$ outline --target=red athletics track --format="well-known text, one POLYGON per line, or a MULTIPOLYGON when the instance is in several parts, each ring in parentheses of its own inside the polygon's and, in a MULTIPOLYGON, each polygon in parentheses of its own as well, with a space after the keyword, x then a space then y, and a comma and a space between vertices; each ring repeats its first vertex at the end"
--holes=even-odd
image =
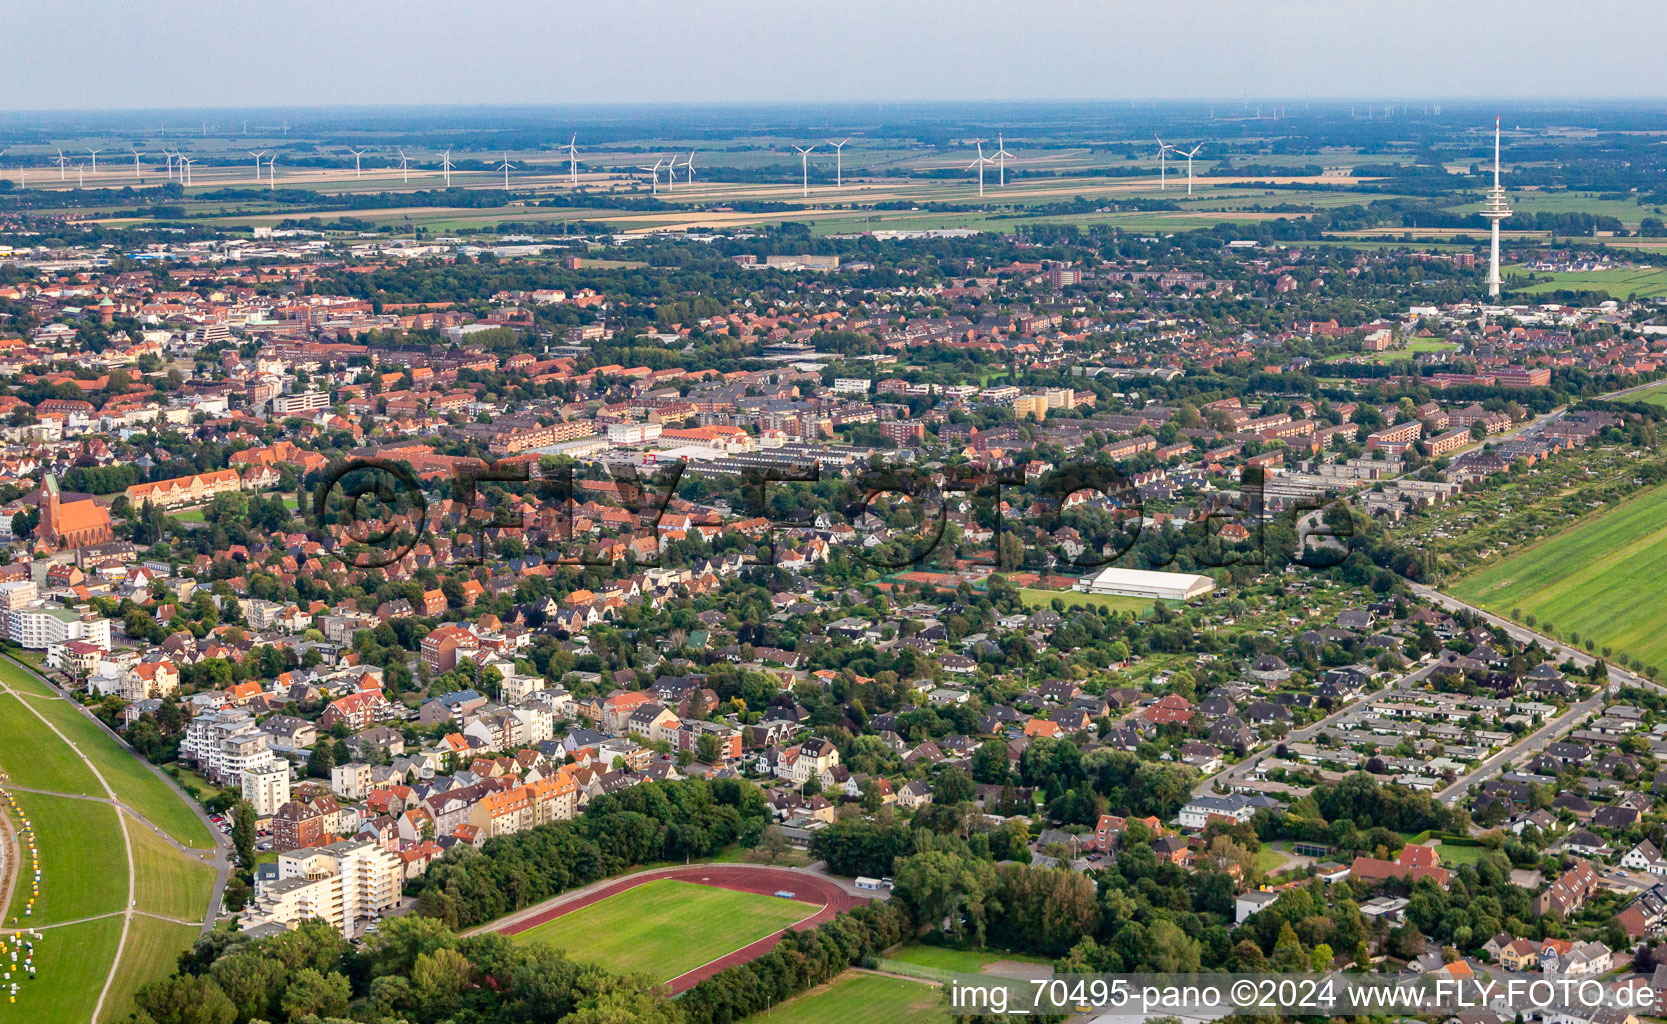
MULTIPOLYGON (((706 864, 644 872, 603 885, 542 912, 512 922, 496 930, 507 935, 520 933, 650 881, 669 879, 767 895, 780 891, 795 892, 795 901, 820 906, 820 910, 791 926, 793 930, 807 930, 867 900, 851 894, 829 879, 812 874, 765 866, 706 864)), ((757 958, 776 946, 785 930, 756 941, 665 983, 673 995, 680 993, 724 969, 757 958)))

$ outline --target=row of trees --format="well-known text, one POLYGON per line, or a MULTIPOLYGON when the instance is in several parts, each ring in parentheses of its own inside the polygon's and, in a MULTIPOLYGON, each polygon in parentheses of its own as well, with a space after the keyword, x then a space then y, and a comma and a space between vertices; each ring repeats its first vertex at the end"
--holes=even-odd
POLYGON ((483 922, 638 865, 656 861, 711 857, 732 844, 757 845, 770 819, 762 791, 743 780, 693 780, 649 782, 592 800, 583 816, 488 840, 480 850, 464 846, 455 847, 416 882, 418 913, 441 920, 449 927, 466 927, 483 922))
POLYGON ((315 920, 282 935, 251 941, 230 928, 215 932, 182 957, 179 973, 141 987, 135 996, 139 1024, 227 1024, 307 1022, 349 1019, 436 1024, 447 1021, 498 1024, 562 1021, 566 1024, 674 1024, 682 1018, 678 1008, 645 979, 619 977, 592 965, 579 965, 548 944, 516 945, 500 933, 461 937, 432 919, 413 916, 388 920, 359 947, 350 946, 329 924, 315 920))

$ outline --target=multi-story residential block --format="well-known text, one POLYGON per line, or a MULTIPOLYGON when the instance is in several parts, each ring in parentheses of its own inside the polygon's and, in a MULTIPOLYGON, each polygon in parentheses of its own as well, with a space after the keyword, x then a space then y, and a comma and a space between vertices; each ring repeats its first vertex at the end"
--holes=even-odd
POLYGON ((243 799, 251 804, 258 820, 271 819, 290 798, 290 770, 287 764, 280 762, 263 767, 243 770, 241 777, 241 794, 243 799))
POLYGON ((45 650, 70 640, 77 640, 98 645, 108 650, 112 647, 110 621, 90 611, 82 611, 56 605, 44 605, 25 608, 6 613, 7 635, 11 641, 27 649, 45 650))
POLYGON ((405 872, 400 858, 376 843, 363 840, 345 840, 325 846, 283 853, 278 857, 278 880, 265 888, 246 913, 244 929, 266 924, 278 924, 292 928, 306 920, 321 919, 340 929, 344 937, 353 937, 358 923, 397 905, 405 872))

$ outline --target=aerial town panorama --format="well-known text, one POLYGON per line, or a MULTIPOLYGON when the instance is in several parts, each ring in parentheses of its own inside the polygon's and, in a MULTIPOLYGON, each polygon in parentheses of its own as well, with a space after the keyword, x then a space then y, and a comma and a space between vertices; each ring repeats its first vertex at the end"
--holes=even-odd
POLYGON ((1547 39, 1548 5, 1386 3, 1360 21, 1328 5, 1004 8, 627 4, 601 11, 411 3, 397 25, 305 0, 265 14, 85 3, 18 15, 19 58, 0 93, 0 1024, 908 1024, 1332 1019, 1480 1024, 1634 1024, 1667 1018, 1667 175, 1667 73, 1646 47, 1667 27, 1655 6, 1603 0, 1547 39), (1233 1005, 1138 999, 1139 980, 1188 974, 1232 986, 1233 1005), (1381 1006, 1309 999, 1313 991, 1394 992, 1381 1006), (1251 1007, 1236 994, 1254 979, 1279 995, 1251 1007), (1483 46, 1482 8, 1505 19, 1483 46))

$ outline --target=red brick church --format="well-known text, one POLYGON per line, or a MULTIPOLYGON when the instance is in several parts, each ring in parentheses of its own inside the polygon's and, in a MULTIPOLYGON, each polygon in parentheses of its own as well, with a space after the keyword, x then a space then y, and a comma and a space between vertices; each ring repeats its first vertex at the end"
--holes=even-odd
POLYGON ((110 517, 106 509, 90 498, 61 503, 59 486, 55 474, 48 474, 45 478, 40 493, 39 522, 36 533, 40 546, 53 550, 68 550, 110 542, 115 538, 110 517))

